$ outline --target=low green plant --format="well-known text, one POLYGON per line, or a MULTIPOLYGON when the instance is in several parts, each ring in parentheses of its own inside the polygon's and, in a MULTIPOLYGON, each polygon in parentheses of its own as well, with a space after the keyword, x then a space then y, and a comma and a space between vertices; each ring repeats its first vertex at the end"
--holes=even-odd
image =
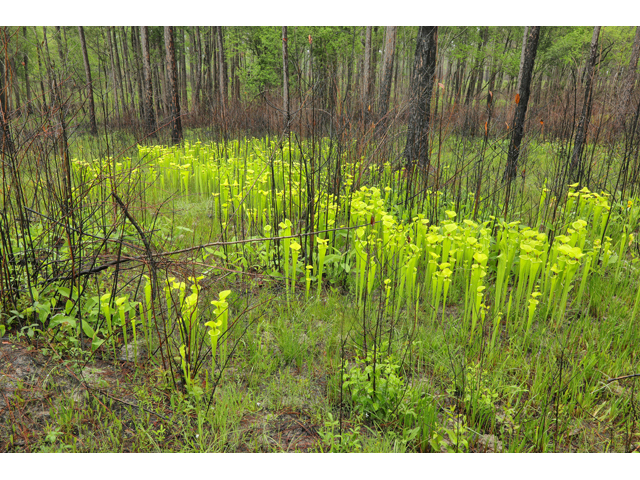
POLYGON ((361 427, 358 425, 347 431, 345 428, 340 434, 340 419, 334 419, 333 414, 327 413, 328 418, 325 422, 324 427, 319 430, 319 434, 325 444, 329 446, 329 452, 334 453, 354 453, 362 451, 361 437, 360 433, 361 427))
POLYGON ((378 351, 370 350, 365 359, 356 359, 356 365, 343 374, 343 388, 349 392, 352 404, 355 411, 376 422, 387 422, 397 415, 398 407, 406 392, 407 386, 398 371, 400 367, 394 355, 386 356, 380 352, 388 351, 384 343, 378 351))

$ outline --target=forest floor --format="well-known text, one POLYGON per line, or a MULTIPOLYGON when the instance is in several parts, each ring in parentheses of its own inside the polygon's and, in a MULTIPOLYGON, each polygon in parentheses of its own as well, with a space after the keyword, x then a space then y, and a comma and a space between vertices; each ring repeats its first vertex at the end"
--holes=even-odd
MULTIPOLYGON (((173 398, 164 372, 128 361, 110 361, 94 358, 88 360, 60 357, 50 347, 39 347, 4 337, 0 343, 0 452, 68 451, 83 452, 111 451, 114 443, 120 444, 118 451, 192 451, 197 445, 197 415, 190 406, 173 398)), ((259 403, 254 411, 246 412, 238 419, 233 451, 244 452, 267 451, 317 451, 319 436, 317 430, 319 425, 305 409, 303 404, 299 408, 261 409, 259 403)))

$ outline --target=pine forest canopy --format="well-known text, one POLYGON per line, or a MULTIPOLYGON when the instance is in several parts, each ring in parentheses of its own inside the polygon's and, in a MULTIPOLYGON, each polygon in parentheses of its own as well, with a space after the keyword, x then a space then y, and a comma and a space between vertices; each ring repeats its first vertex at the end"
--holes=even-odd
MULTIPOLYGON (((3 27, 3 39, 7 48, 3 59, 8 111, 18 114, 23 106, 41 114, 50 102, 52 73, 73 101, 71 108, 87 109, 86 94, 87 74, 90 69, 98 117, 105 117, 110 122, 130 121, 140 116, 144 78, 140 27, 83 27, 89 70, 83 64, 82 38, 77 27, 3 27)), ((402 110, 408 94, 418 28, 413 27, 288 27, 289 92, 292 98, 302 99, 308 95, 312 77, 315 86, 314 95, 331 111, 353 113, 362 109, 361 103, 365 98, 372 101, 371 110, 375 114, 386 62, 389 28, 394 28, 394 54, 389 106, 402 110)), ((178 94, 185 123, 199 122, 199 115, 218 110, 224 102, 244 104, 278 97, 282 88, 282 27, 174 27, 178 94)), ((445 100, 448 104, 478 102, 491 91, 494 100, 511 98, 517 84, 522 48, 524 27, 439 27, 436 81, 444 87, 445 100)), ((589 50, 593 27, 542 27, 532 82, 533 93, 538 102, 550 101, 547 94, 568 88, 576 76, 581 79, 589 50)), ((598 84, 615 92, 614 86, 627 71, 636 33, 635 27, 603 27, 599 39, 598 84)), ((159 120, 169 115, 166 57, 163 27, 147 27, 153 99, 159 120)))

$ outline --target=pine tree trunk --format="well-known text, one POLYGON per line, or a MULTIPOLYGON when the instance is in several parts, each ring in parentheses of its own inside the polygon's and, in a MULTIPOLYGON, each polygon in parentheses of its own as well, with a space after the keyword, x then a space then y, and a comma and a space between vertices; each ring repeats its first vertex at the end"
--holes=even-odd
POLYGON ((282 47, 283 69, 283 109, 285 117, 284 118, 284 135, 288 134, 290 130, 290 116, 289 93, 289 79, 288 56, 288 42, 287 27, 282 25, 282 47))
POLYGON ((205 84, 203 89, 206 97, 205 107, 205 111, 212 112, 213 110, 214 99, 213 94, 213 82, 211 65, 212 55, 212 45, 214 40, 210 34, 205 37, 205 43, 203 75, 205 79, 204 84, 205 84))
POLYGON ((524 126, 526 114, 530 93, 531 82, 539 38, 540 28, 539 26, 530 27, 524 59, 522 66, 521 83, 516 104, 514 116, 512 123, 512 136, 510 142, 504 177, 508 182, 505 205, 505 215, 508 208, 511 182, 516 177, 518 160, 521 142, 524 136, 524 126))
POLYGON ((363 84, 362 88, 363 96, 363 106, 365 110, 365 117, 370 110, 371 106, 371 48, 372 26, 366 26, 364 58, 363 69, 363 84))
POLYGON ((182 100, 181 105, 181 114, 186 114, 188 109, 189 101, 188 103, 187 88, 187 80, 186 57, 186 42, 187 38, 183 28, 181 28, 182 34, 181 33, 182 43, 182 47, 180 50, 180 70, 181 72, 179 77, 181 89, 181 96, 182 100))
MULTIPOLYGON (((32 105, 32 100, 30 82, 29 72, 28 65, 28 56, 26 50, 23 53, 23 63, 25 75, 26 101, 27 99, 27 114, 31 114, 33 110, 32 105)), ((27 37, 27 28, 22 26, 23 37, 26 43, 27 37)))
POLYGON ((240 52, 236 50, 236 54, 234 56, 232 75, 233 79, 233 100, 236 104, 240 102, 240 77, 238 73, 240 70, 240 52))
POLYGON ((404 151, 404 157, 407 164, 411 169, 415 163, 423 168, 427 168, 430 162, 429 155, 429 136, 431 95, 435 78, 438 30, 438 26, 419 26, 410 89, 410 114, 406 145, 404 151))
POLYGON ((17 71, 15 62, 15 58, 17 55, 17 51, 15 56, 10 57, 10 65, 12 74, 11 75, 11 88, 14 95, 15 107, 14 109, 16 114, 19 115, 22 109, 21 106, 20 92, 19 83, 15 80, 17 80, 17 71))
POLYGON ((525 59, 525 54, 527 42, 528 34, 528 26, 524 26, 524 31, 521 52, 520 66, 519 73, 516 88, 517 91, 519 91, 522 80, 523 70, 523 66, 525 59))
POLYGON ((631 108, 631 96, 634 86, 636 78, 636 71, 640 55, 640 26, 637 25, 629 65, 623 85, 619 109, 619 121, 620 125, 624 125, 625 119, 631 108))
MULTIPOLYGON (((0 54, 0 140, 0 152, 4 163, 6 157, 10 157, 14 155, 15 151, 14 145, 11 138, 9 121, 8 102, 7 87, 6 89, 7 80, 5 60, 4 56, 0 54)), ((8 36, 6 30, 7 26, 0 29, 1 34, 0 35, 4 41, 3 48, 7 49, 7 40, 8 36)))
POLYGON ((98 133, 95 112, 95 107, 91 72, 83 27, 79 25, 78 29, 81 45, 87 85, 87 94, 89 101, 90 131, 91 134, 95 135, 98 133))
POLYGON ((178 93, 177 66, 176 67, 175 49, 173 35, 173 27, 169 26, 164 26, 164 35, 166 54, 166 69, 169 82, 169 89, 171 117, 172 141, 174 145, 181 142, 183 135, 180 114, 180 107, 178 93))
POLYGON ((131 33, 131 44, 133 52, 136 78, 136 83, 139 105, 139 113, 144 123, 146 116, 146 109, 144 72, 142 71, 141 64, 143 63, 142 58, 141 43, 140 39, 142 35, 137 31, 141 28, 133 26, 131 33))
POLYGON ((127 38, 127 34, 126 27, 120 27, 121 35, 121 46, 123 53, 123 59, 125 79, 127 91, 129 99, 128 107, 131 107, 131 111, 132 117, 135 117, 135 95, 131 78, 131 72, 130 61, 127 38))
POLYGON ((155 137, 156 135, 156 125, 153 102, 152 73, 151 69, 148 34, 148 27, 142 25, 140 28, 143 67, 144 85, 144 98, 145 120, 145 135, 155 137))
POLYGON ((56 36, 55 34, 59 60, 59 66, 62 72, 65 72, 60 76, 59 87, 63 93, 66 89, 66 84, 67 68, 66 61, 64 53, 63 48, 62 34, 60 26, 56 26, 56 36))
POLYGON ((375 38, 378 30, 377 26, 373 27, 371 45, 371 72, 370 76, 369 97, 371 104, 371 111, 373 112, 375 105, 375 99, 374 97, 376 89, 377 69, 379 49, 377 47, 375 43, 375 38))
POLYGON ((189 66, 191 79, 192 101, 192 112, 197 115, 199 107, 199 92, 201 83, 200 80, 201 69, 200 64, 200 51, 198 48, 196 41, 196 35, 199 35, 199 28, 196 27, 196 31, 190 31, 189 34, 191 47, 190 52, 190 59, 189 66))
POLYGON ((352 32, 351 53, 348 61, 347 68, 347 74, 344 97, 345 111, 350 112, 351 108, 351 93, 353 73, 354 64, 355 56, 355 50, 356 28, 352 26, 352 32))
POLYGON ((46 91, 44 86, 44 82, 43 78, 44 76, 42 64, 42 56, 43 56, 40 42, 38 39, 37 31, 35 27, 33 27, 34 35, 36 42, 36 47, 38 66, 39 81, 41 90, 41 107, 42 105, 41 112, 44 116, 47 110, 46 91))
MULTIPOLYGON (((166 62, 161 61, 156 66, 158 73, 159 88, 162 90, 159 96, 161 100, 163 116, 165 118, 170 117, 170 105, 171 101, 169 89, 168 71, 165 64, 166 62)), ((158 52, 158 58, 162 59, 166 57, 166 52, 163 43, 163 39, 159 38, 156 45, 158 52)))
POLYGON ((125 91, 125 87, 122 76, 122 71, 120 61, 120 57, 118 47, 118 42, 116 32, 116 28, 111 28, 111 32, 115 58, 116 74, 117 85, 118 85, 121 102, 123 115, 126 116, 129 110, 128 105, 127 99, 125 91))
POLYGON ((583 166, 582 155, 590 120, 593 95, 593 86, 595 74, 595 69, 598 53, 598 40, 601 27, 595 26, 593 33, 591 43, 590 55, 586 65, 585 71, 586 81, 584 99, 582 110, 578 125, 571 162, 571 175, 574 181, 580 182, 583 176, 583 166))
POLYGON ((220 104, 224 112, 225 111, 228 96, 227 91, 228 82, 227 81, 227 74, 226 61, 224 49, 224 39, 221 25, 217 27, 218 51, 218 67, 219 75, 220 97, 220 104))
POLYGON ((111 31, 110 27, 107 27, 106 32, 108 49, 111 65, 111 83, 114 94, 115 100, 115 112, 116 124, 119 124, 120 118, 120 99, 118 90, 116 69, 115 64, 115 58, 114 51, 112 43, 111 35, 111 31))
POLYGON ((389 107, 393 74, 397 26, 386 26, 385 45, 383 67, 383 76, 380 91, 380 96, 379 113, 380 117, 385 117, 388 111, 389 107))

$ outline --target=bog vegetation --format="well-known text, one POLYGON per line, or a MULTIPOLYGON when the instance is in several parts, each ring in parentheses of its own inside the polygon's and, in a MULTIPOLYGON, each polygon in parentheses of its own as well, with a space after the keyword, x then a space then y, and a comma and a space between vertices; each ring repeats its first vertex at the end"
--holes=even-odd
MULTIPOLYGON (((64 72, 83 60, 70 35, 86 41, 82 29, 4 28, 2 111, 3 178, 1 211, 0 332, 4 345, 19 345, 50 359, 52 380, 27 378, 9 370, 3 372, 0 443, 4 451, 63 451, 570 452, 635 451, 640 447, 636 392, 639 308, 638 91, 626 89, 639 37, 633 29, 542 29, 531 89, 517 85, 522 41, 539 42, 520 28, 440 28, 436 37, 439 46, 425 140, 427 163, 406 157, 415 28, 373 28, 295 29, 286 51, 279 28, 180 28, 176 49, 171 29, 87 28, 91 52, 84 63, 100 77, 89 91, 83 74, 64 72), (373 103, 376 67, 370 59, 378 45, 392 58, 387 111, 373 103), (523 138, 513 161, 514 116, 520 101, 531 94, 523 138), (133 63, 150 46, 159 45, 151 70, 133 63), (62 397, 64 383, 55 371, 73 375, 79 388, 62 397), (284 51, 292 91, 281 98, 284 51), (116 374, 116 381, 95 380, 108 365, 116 374), (38 74, 29 71, 25 58, 38 59, 38 74), (54 42, 66 70, 52 59, 54 42), (588 68, 595 41, 598 63, 588 68), (38 416, 29 409, 36 403, 47 410, 38 416), (171 81, 171 48, 177 77, 171 81)), ((378 69, 383 84, 386 61, 378 69)))

